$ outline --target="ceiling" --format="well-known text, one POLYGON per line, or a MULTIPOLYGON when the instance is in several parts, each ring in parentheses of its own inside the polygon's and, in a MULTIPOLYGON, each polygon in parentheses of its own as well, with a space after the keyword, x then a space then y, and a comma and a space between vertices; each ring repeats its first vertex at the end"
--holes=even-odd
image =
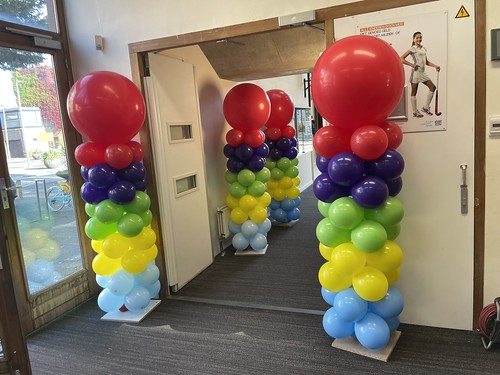
POLYGON ((202 43, 199 46, 220 78, 235 81, 243 81, 261 79, 310 72, 318 58, 325 48, 324 27, 322 23, 317 25, 309 25, 291 26, 275 31, 202 43))

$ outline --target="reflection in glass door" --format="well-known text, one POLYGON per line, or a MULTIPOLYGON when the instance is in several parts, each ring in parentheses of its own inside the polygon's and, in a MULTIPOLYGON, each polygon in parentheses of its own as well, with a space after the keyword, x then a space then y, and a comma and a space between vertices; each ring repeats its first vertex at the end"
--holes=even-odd
MULTIPOLYGON (((7 189, 13 200, 26 278, 30 294, 35 294, 53 285, 68 276, 83 269, 79 238, 75 213, 72 202, 71 182, 69 178, 62 123, 53 64, 51 54, 21 51, 7 48, 0 48, 2 56, 22 57, 24 63, 18 64, 16 69, 0 71, 0 119, 8 170, 7 189)), ((16 66, 13 60, 11 66, 16 66)))

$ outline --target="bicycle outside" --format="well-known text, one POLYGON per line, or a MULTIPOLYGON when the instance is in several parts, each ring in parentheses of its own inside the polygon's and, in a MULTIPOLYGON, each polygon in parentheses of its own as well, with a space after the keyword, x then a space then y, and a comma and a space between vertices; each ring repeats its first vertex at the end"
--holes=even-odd
POLYGON ((71 186, 67 180, 65 179, 57 181, 58 186, 54 186, 50 188, 47 193, 47 201, 48 205, 51 210, 56 212, 61 210, 65 206, 71 207, 72 203, 71 186))

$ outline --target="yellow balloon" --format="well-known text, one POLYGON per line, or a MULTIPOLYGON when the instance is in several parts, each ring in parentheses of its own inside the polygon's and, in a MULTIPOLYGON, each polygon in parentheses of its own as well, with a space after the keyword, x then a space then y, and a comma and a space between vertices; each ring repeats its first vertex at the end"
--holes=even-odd
POLYGON ((147 264, 148 263, 152 261, 157 258, 158 253, 158 249, 156 245, 154 245, 149 248, 145 250, 144 251, 144 252, 147 264))
POLYGON ((300 194, 300 190, 296 187, 294 186, 286 191, 286 195, 290 198, 292 199, 296 199, 300 194))
POLYGON ((229 194, 226 198, 226 203, 230 209, 233 209, 239 206, 239 198, 237 198, 229 194))
POLYGON ((401 249, 395 242, 388 240, 381 249, 371 253, 366 253, 367 265, 374 267, 385 273, 391 271, 400 267, 402 263, 403 253, 401 249))
POLYGON ((375 302, 383 298, 387 293, 389 284, 387 278, 384 273, 373 267, 367 266, 352 277, 352 284, 354 289, 359 296, 369 302, 375 302))
POLYGON ((300 177, 295 177, 293 180, 295 186, 299 186, 301 181, 300 177))
POLYGON ((253 222, 257 223, 261 223, 265 221, 267 217, 267 209, 259 205, 258 205, 249 213, 249 217, 253 222))
POLYGON ((92 262, 92 267, 94 271, 98 275, 105 276, 113 274, 120 269, 120 261, 116 259, 112 259, 101 253, 102 254, 97 254, 94 258, 92 262))
POLYGON ((289 189, 294 186, 294 184, 292 178, 285 176, 280 180, 279 185, 282 189, 286 190, 289 189))
POLYGON ((130 242, 128 238, 116 232, 109 235, 103 240, 102 245, 102 253, 108 257, 114 259, 120 258, 128 251, 130 246, 130 242))
POLYGON ((240 198, 239 205, 240 208, 246 213, 250 212, 252 210, 257 206, 258 202, 256 198, 249 194, 246 194, 240 198))
POLYGON ((23 248, 22 250, 24 261, 25 268, 27 268, 31 266, 36 259, 37 258, 36 254, 32 251, 23 248))
POLYGON ((285 190, 281 189, 282 188, 278 188, 273 191, 274 194, 271 194, 275 200, 280 201, 284 200, 286 197, 287 196, 285 190))
POLYGON ((149 248, 155 244, 157 237, 155 232, 149 227, 145 227, 137 236, 129 238, 131 248, 137 250, 144 250, 149 248))
POLYGON ((398 269, 394 269, 388 272, 384 272, 384 273, 387 278, 389 285, 392 285, 397 282, 400 276, 400 268, 396 268, 398 269))
POLYGON ((320 242, 319 245, 319 250, 322 257, 327 260, 330 260, 332 252, 333 252, 334 248, 332 247, 327 246, 320 242))
POLYGON ((102 251, 102 240, 91 240, 91 246, 93 250, 97 253, 101 253, 102 251))
POLYGON ((336 246, 331 254, 330 261, 337 271, 338 272, 343 275, 352 277, 353 274, 357 273, 363 269, 366 263, 366 257, 364 253, 353 245, 352 242, 346 242, 336 246))
POLYGON ((242 224, 248 219, 248 215, 240 208, 238 207, 234 209, 233 209, 230 214, 230 217, 233 222, 237 224, 242 224))
POLYGON ((278 188, 279 186, 279 181, 272 178, 268 180, 267 185, 267 189, 270 190, 274 190, 278 188))
POLYGON ((121 259, 121 265, 123 269, 127 272, 132 274, 136 274, 140 273, 144 271, 146 267, 148 262, 147 263, 146 255, 144 251, 136 250, 129 250, 121 259))
POLYGON ((31 228, 25 233, 23 233, 23 237, 22 241, 24 246, 29 249, 32 250, 38 249, 43 247, 49 238, 48 233, 44 230, 40 228, 31 228))
POLYGON ((340 274, 330 262, 325 262, 320 268, 318 274, 318 278, 321 285, 326 289, 333 292, 338 292, 345 289, 350 287, 353 279, 349 276, 344 276, 340 274))
POLYGON ((53 260, 57 259, 60 255, 61 254, 61 250, 57 242, 53 240, 50 239, 45 242, 45 244, 43 247, 36 250, 35 251, 36 254, 38 258, 49 260, 53 260))
POLYGON ((259 204, 263 207, 268 207, 271 202, 271 196, 269 193, 265 192, 263 195, 257 198, 259 204))

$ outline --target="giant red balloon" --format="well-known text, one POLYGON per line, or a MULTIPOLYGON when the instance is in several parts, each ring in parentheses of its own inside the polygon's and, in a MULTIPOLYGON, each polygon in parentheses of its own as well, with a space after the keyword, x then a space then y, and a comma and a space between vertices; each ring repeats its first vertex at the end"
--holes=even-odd
POLYGON ((233 87, 225 96, 223 104, 223 111, 227 122, 234 128, 245 132, 256 129, 260 129, 267 121, 270 115, 271 107, 269 98, 264 90, 257 85, 250 83, 243 83, 233 87))
POLYGON ((313 138, 313 147, 319 155, 328 159, 339 153, 350 151, 350 146, 351 132, 345 129, 334 126, 326 126, 319 129, 315 134, 313 138))
POLYGON ((285 91, 278 89, 273 89, 266 92, 270 100, 271 106, 271 110, 269 118, 265 124, 267 128, 282 128, 288 125, 293 118, 294 112, 295 107, 292 99, 285 91))
POLYGON ((336 42, 323 52, 317 61, 313 69, 311 87, 313 101, 318 112, 330 123, 336 126, 353 130, 364 125, 377 125, 383 122, 393 111, 400 99, 404 85, 404 72, 400 57, 390 45, 381 39, 369 36, 357 35, 344 38, 336 42))
POLYGON ((89 140, 105 146, 115 143, 126 143, 138 133, 145 119, 145 103, 140 91, 129 79, 117 73, 106 71, 98 71, 86 75, 79 79, 71 88, 67 100, 67 106, 70 119, 77 131, 89 140))

